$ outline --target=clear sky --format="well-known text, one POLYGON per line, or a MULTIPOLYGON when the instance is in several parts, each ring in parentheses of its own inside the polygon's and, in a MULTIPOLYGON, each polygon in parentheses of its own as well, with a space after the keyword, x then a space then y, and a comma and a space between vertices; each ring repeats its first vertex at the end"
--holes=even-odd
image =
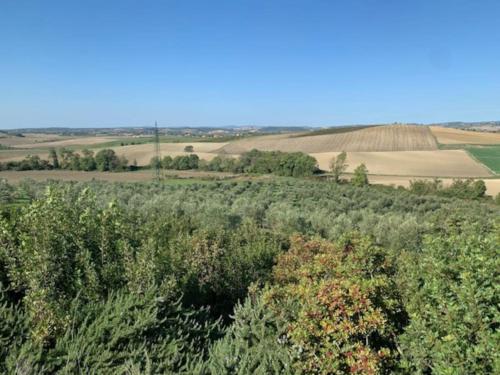
POLYGON ((500 120, 500 0, 343 0, 288 0, 169 1, 135 0, 0 0, 0 128, 56 126, 146 126, 157 120, 161 126, 288 125, 309 125, 320 126, 357 123, 500 120))

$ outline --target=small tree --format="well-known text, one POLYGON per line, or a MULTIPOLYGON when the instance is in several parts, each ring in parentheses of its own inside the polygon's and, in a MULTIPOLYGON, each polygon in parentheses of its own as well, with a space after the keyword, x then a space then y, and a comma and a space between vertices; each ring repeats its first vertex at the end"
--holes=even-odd
POLYGON ((97 170, 102 171, 114 171, 118 170, 123 169, 122 165, 126 164, 126 159, 120 159, 112 149, 103 149, 96 154, 95 159, 97 170))
POLYGON ((156 157, 152 157, 150 160, 150 168, 152 169, 161 168, 162 166, 162 164, 160 160, 156 157))
POLYGON ((173 160, 171 156, 168 155, 164 157, 163 158, 161 162, 161 167, 165 169, 171 169, 172 167, 172 162, 173 160))
POLYGON ((59 167, 59 162, 56 150, 53 148, 52 147, 49 151, 49 159, 50 159, 52 163, 52 167, 55 169, 58 169, 59 167))
POLYGON ((86 149, 85 148, 82 152, 83 156, 80 160, 80 169, 84 170, 85 171, 92 171, 96 169, 96 163, 94 157, 94 152, 90 150, 86 149))
POLYGON ((484 197, 485 194, 487 189, 484 181, 482 180, 476 180, 472 185, 472 187, 474 194, 473 194, 475 198, 480 198, 484 197))
POLYGON ((351 183, 355 186, 359 187, 366 186, 369 184, 368 177, 368 171, 364 163, 361 163, 354 171, 354 175, 351 181, 351 183))
POLYGON ((190 153, 192 153, 194 151, 194 147, 192 145, 188 145, 184 147, 184 151, 190 153))
POLYGON ((334 180, 335 183, 338 183, 340 181, 340 177, 345 171, 348 165, 346 162, 347 155, 345 151, 344 151, 335 157, 334 156, 330 162, 330 167, 334 180))

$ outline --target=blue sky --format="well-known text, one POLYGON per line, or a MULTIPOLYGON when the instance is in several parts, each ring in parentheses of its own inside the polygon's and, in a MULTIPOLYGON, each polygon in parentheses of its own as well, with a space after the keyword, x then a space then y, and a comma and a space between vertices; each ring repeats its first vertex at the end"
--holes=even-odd
POLYGON ((461 1, 360 0, 328 1, 235 0, 227 1, 71 0, 52 1, 1 0, 0 5, 0 128, 56 126, 150 126, 156 119, 161 126, 300 125, 322 126, 355 123, 468 121, 500 120, 500 1, 475 0, 461 1))

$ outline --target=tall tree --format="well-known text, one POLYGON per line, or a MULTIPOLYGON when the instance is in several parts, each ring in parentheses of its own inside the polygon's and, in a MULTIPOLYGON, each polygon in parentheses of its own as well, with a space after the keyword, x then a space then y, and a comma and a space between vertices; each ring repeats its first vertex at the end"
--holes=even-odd
POLYGON ((330 167, 334 180, 335 183, 338 183, 340 181, 340 177, 345 171, 348 166, 346 162, 347 155, 345 151, 342 151, 340 154, 333 158, 332 159, 330 163, 330 167))

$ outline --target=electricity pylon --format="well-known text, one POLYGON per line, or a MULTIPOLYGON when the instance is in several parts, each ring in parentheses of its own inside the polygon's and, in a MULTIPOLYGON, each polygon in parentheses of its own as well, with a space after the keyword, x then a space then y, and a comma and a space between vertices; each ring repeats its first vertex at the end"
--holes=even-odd
POLYGON ((154 152, 155 158, 154 175, 156 180, 159 181, 161 177, 161 165, 160 144, 159 135, 157 123, 155 120, 154 142, 154 152))

